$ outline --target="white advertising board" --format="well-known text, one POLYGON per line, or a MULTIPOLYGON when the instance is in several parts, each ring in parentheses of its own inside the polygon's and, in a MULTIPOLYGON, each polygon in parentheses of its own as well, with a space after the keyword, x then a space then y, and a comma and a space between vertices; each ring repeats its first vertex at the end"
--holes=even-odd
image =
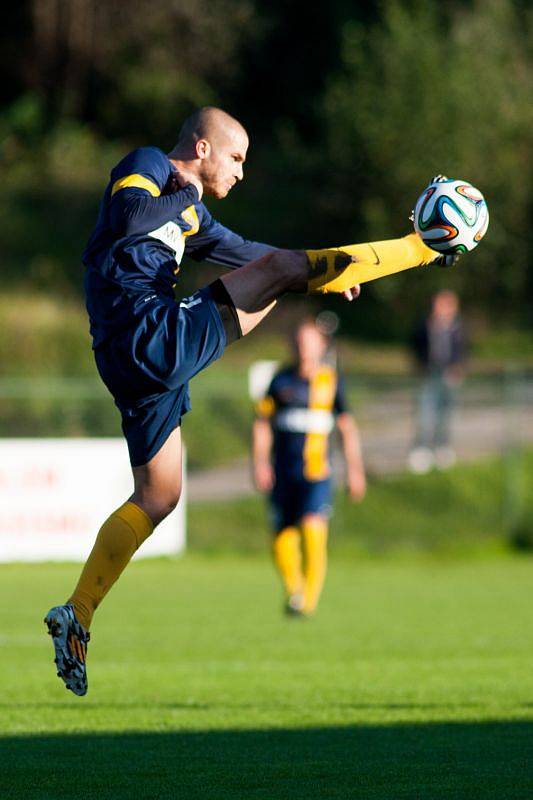
MULTIPOLYGON (((132 493, 133 483, 126 444, 123 439, 100 438, 96 439, 18 439, 0 439, 0 562, 18 561, 85 560, 91 549, 99 529, 109 514, 124 502, 132 493)), ((141 546, 136 557, 176 554, 185 548, 185 490, 177 507, 158 527, 152 536, 141 546)))

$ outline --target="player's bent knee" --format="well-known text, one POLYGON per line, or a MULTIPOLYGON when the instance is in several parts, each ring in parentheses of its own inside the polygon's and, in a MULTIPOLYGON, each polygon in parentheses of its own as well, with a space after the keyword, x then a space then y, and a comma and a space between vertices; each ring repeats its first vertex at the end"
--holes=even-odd
POLYGON ((167 517, 176 507, 179 501, 181 492, 179 488, 173 487, 159 490, 154 487, 147 489, 138 488, 131 500, 140 506, 151 519, 155 527, 167 517))
POLYGON ((179 495, 175 495, 166 499, 166 500, 159 505, 159 522, 171 514, 175 509, 179 501, 179 495))
POLYGON ((181 493, 179 489, 169 489, 157 497, 157 506, 158 516, 160 516, 160 521, 169 515, 176 507, 179 501, 181 493))

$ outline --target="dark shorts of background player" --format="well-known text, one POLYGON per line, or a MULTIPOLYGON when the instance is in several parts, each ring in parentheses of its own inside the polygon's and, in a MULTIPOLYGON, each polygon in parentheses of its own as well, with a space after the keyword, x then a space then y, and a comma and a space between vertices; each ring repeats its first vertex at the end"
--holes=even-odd
POLYGON ((122 427, 128 446, 132 467, 144 465, 153 458, 190 408, 188 380, 222 355, 226 346, 241 336, 236 310, 222 282, 218 280, 179 303, 171 299, 156 297, 147 301, 147 311, 132 327, 114 336, 95 349, 96 364, 101 377, 111 393, 122 416, 122 427))
POLYGON ((276 533, 289 526, 298 525, 305 515, 313 513, 329 518, 332 512, 332 484, 331 479, 316 481, 310 481, 303 479, 284 479, 280 476, 276 476, 276 481, 270 497, 272 520, 274 532, 276 533))

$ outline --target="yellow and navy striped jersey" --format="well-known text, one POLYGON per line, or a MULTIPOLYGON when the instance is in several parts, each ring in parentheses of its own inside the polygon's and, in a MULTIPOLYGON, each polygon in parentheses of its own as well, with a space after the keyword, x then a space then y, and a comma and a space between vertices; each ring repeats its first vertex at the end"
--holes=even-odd
POLYGON ((275 375, 265 396, 259 403, 257 409, 258 415, 271 421, 274 436, 273 451, 273 461, 277 479, 305 480, 314 481, 326 479, 330 473, 330 434, 334 427, 335 416, 347 411, 342 382, 333 366, 324 364, 320 366, 310 380, 303 378, 296 367, 290 367, 282 370, 275 375))
POLYGON ((95 347, 113 334, 130 325, 134 318, 143 316, 146 303, 159 296, 174 297, 173 290, 183 253, 198 261, 207 260, 232 268, 240 267, 272 250, 270 246, 246 240, 218 223, 199 199, 197 190, 191 183, 177 190, 171 160, 157 147, 142 147, 130 153, 113 169, 101 203, 97 222, 82 257, 85 267, 85 290, 93 340, 95 347))

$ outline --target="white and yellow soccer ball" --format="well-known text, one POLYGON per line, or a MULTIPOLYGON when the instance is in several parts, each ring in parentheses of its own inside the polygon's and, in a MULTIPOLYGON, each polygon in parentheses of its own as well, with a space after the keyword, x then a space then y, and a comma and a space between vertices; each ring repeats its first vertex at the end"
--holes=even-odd
POLYGON ((479 243, 487 231, 489 216, 487 204, 481 192, 466 181, 446 178, 438 175, 430 183, 417 200, 413 215, 414 228, 426 245, 439 252, 450 255, 463 253, 473 250, 479 243))

